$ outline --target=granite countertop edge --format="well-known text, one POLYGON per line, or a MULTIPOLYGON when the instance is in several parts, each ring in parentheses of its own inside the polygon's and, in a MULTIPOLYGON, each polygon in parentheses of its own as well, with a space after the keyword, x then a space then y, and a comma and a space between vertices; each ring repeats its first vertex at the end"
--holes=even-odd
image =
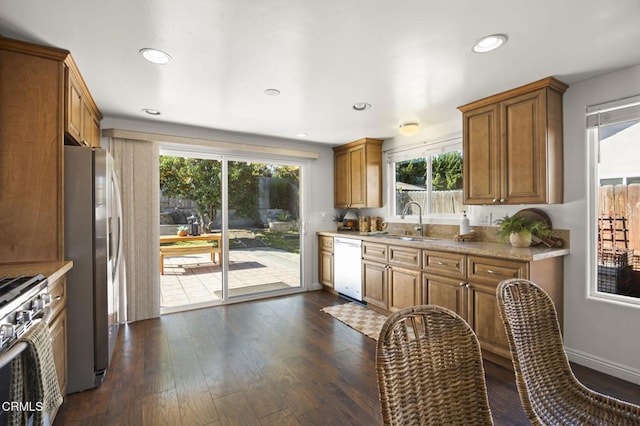
POLYGON ((437 238, 418 241, 408 241, 376 235, 363 235, 358 232, 317 231, 317 235, 322 236, 341 237, 358 239, 377 243, 436 250, 458 253, 527 261, 537 261, 550 258, 568 255, 571 251, 567 248, 549 248, 545 246, 539 246, 523 248, 517 248, 513 247, 508 243, 504 243, 473 241, 462 242, 451 239, 445 239, 437 238))
POLYGON ((0 276, 14 276, 25 275, 27 276, 41 274, 48 278, 49 282, 53 282, 60 278, 70 270, 73 266, 73 261, 59 261, 57 262, 46 262, 24 263, 8 264, 0 265, 0 276))

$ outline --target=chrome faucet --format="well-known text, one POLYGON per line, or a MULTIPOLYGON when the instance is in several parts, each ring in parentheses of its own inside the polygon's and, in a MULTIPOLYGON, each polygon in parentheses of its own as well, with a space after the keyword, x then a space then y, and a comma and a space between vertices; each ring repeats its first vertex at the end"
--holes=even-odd
POLYGON ((405 206, 401 215, 401 219, 404 219, 408 209, 410 205, 415 205, 418 207, 419 211, 419 226, 416 227, 415 230, 420 232, 420 236, 424 236, 424 231, 422 221, 422 207, 418 202, 414 201, 409 201, 405 206))

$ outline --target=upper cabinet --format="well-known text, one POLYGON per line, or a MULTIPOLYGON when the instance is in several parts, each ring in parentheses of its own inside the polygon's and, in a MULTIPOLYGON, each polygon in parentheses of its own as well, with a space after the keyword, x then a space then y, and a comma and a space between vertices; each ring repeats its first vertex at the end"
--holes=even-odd
MULTIPOLYGON (((59 261, 64 259, 64 213, 63 162, 67 115, 66 108, 70 55, 68 51, 0 37, 0 212, 0 264, 59 261)), ((82 127, 82 118, 75 116, 76 124, 82 127)))
POLYGON ((363 138, 342 146, 334 147, 334 208, 371 208, 382 207, 382 140, 363 138))
POLYGON ((65 62, 65 130, 66 140, 74 144, 90 147, 100 147, 100 123, 102 116, 81 76, 79 71, 72 57, 68 56, 65 62))
POLYGON ((545 79, 459 107, 463 114, 463 180, 464 204, 471 205, 506 204, 550 204, 563 202, 563 150, 562 97, 568 86, 552 77, 545 79))

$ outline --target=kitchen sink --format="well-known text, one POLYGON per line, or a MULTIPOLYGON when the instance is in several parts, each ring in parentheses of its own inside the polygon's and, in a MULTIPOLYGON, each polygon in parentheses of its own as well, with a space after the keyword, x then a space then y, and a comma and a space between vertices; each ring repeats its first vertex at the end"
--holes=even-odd
POLYGON ((383 238, 394 239, 405 241, 431 241, 440 240, 440 238, 425 236, 420 236, 398 235, 384 235, 383 238))

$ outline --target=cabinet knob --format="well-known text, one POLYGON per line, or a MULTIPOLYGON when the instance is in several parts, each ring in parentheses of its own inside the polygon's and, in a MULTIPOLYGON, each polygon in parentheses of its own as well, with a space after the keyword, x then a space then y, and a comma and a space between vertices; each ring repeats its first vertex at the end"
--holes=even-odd
POLYGON ((499 201, 501 202, 499 203, 504 203, 505 201, 504 197, 503 199, 502 197, 499 201))
POLYGON ((464 282, 460 282, 459 285, 461 287, 463 287, 467 284, 464 282))
POLYGON ((498 201, 498 199, 494 198, 492 199, 492 203, 496 204, 498 201))
POLYGON ((468 289, 470 289, 473 287, 471 285, 467 283, 466 285, 465 283, 465 287, 468 289))

